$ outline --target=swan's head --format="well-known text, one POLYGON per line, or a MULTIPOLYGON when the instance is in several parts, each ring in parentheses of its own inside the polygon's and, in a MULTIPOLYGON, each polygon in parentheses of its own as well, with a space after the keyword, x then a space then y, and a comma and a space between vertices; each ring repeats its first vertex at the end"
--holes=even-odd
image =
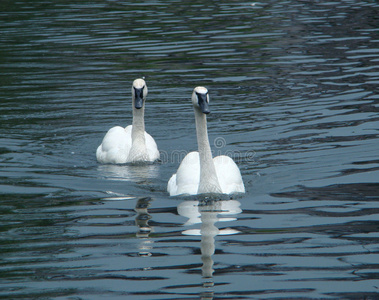
POLYGON ((132 88, 132 95, 134 103, 134 107, 137 109, 138 109, 142 108, 147 95, 148 91, 146 84, 146 82, 142 79, 138 79, 134 80, 132 88))
POLYGON ((211 113, 210 112, 209 107, 209 97, 208 90, 204 87, 196 87, 193 92, 192 97, 192 102, 195 108, 196 108, 200 109, 202 113, 207 114, 211 113))

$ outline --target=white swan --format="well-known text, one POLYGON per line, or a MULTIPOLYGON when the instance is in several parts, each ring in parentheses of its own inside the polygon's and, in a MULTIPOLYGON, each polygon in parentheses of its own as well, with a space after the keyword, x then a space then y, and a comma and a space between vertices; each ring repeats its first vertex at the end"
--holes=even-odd
POLYGON ((155 140, 145 131, 144 116, 145 101, 148 91, 146 83, 143 79, 137 79, 133 81, 132 92, 133 118, 132 124, 125 128, 118 126, 111 128, 106 134, 100 146, 97 148, 96 155, 98 162, 102 163, 111 164, 136 163, 141 162, 153 162, 159 158, 159 153, 155 140))
POLYGON ((167 190, 171 196, 185 194, 196 195, 194 194, 214 193, 218 194, 245 193, 244 184, 238 167, 230 157, 222 155, 212 158, 211 150, 208 137, 206 115, 210 112, 208 104, 209 100, 208 90, 203 87, 196 87, 192 94, 192 102, 194 107, 198 147, 199 152, 191 152, 185 156, 178 169, 176 174, 172 175, 167 186, 167 190))

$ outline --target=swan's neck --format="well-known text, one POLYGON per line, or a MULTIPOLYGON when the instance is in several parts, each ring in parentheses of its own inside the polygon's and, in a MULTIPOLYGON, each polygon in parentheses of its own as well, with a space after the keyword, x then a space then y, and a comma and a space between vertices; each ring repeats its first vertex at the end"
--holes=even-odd
POLYGON ((205 193, 222 193, 222 192, 217 176, 210 147, 207 130, 207 125, 206 116, 199 110, 195 107, 195 115, 197 136, 198 148, 200 160, 200 181, 198 190, 198 194, 205 193))
POLYGON ((143 140, 143 143, 145 143, 145 139, 144 134, 145 130, 144 117, 144 107, 137 109, 133 107, 132 135, 132 141, 143 140))
POLYGON ((129 154, 128 162, 129 161, 131 162, 144 161, 148 160, 148 157, 146 148, 145 135, 144 112, 144 105, 142 108, 138 109, 135 108, 133 102, 133 112, 132 133, 131 131, 132 139, 132 145, 129 154))

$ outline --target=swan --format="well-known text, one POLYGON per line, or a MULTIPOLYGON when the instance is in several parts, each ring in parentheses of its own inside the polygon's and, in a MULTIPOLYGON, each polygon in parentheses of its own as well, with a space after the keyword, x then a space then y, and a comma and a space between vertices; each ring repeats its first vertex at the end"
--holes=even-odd
POLYGON ((198 147, 198 151, 191 152, 186 155, 179 167, 176 174, 173 174, 168 183, 167 190, 171 196, 186 194, 192 195, 208 193, 221 194, 244 193, 245 189, 239 168, 230 157, 223 155, 212 158, 211 150, 208 137, 206 115, 210 113, 209 106, 209 99, 208 90, 204 87, 196 87, 192 94, 192 101, 194 109, 198 147))
POLYGON ((145 131, 144 116, 145 101, 148 91, 146 83, 143 79, 137 79, 133 81, 132 90, 133 119, 132 124, 124 128, 120 126, 116 126, 110 129, 106 134, 101 144, 97 149, 96 153, 97 161, 104 164, 119 164, 128 163, 153 162, 159 158, 159 152, 155 141, 152 136, 145 131))

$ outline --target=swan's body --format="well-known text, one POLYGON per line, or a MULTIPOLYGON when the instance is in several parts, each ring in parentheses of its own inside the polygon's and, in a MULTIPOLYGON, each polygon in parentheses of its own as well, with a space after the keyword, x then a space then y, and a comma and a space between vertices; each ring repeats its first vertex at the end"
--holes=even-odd
POLYGON ((239 168, 231 158, 227 156, 220 156, 213 158, 210 147, 208 138, 206 116, 209 112, 208 104, 209 98, 207 89, 203 87, 196 87, 192 95, 192 101, 194 106, 198 147, 199 152, 191 152, 184 158, 179 167, 176 174, 172 175, 168 183, 167 190, 171 196, 186 194, 194 195, 197 194, 211 193, 218 194, 245 193, 245 190, 239 168))
POLYGON ((132 91, 133 113, 133 120, 132 125, 130 125, 125 128, 118 126, 116 126, 110 129, 105 136, 100 146, 97 148, 96 155, 98 162, 112 164, 134 163, 143 162, 153 162, 159 158, 159 152, 156 144, 153 138, 145 131, 144 116, 144 110, 147 93, 147 87, 145 81, 142 79, 136 79, 133 83, 132 91))

